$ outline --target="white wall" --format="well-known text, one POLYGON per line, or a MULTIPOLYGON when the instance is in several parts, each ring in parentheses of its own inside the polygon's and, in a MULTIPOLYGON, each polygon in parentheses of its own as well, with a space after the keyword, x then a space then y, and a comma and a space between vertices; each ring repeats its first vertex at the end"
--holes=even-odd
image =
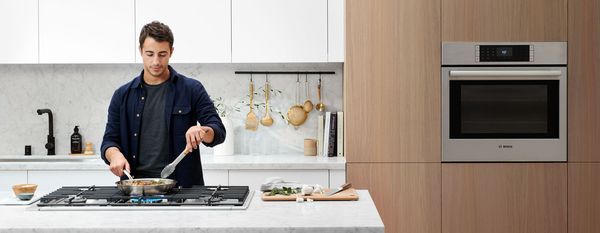
MULTIPOLYGON (((141 71, 141 64, 80 64, 76 65, 0 65, 0 155, 23 155, 25 145, 32 145, 33 155, 46 155, 44 146, 48 132, 48 115, 37 116, 36 109, 49 107, 54 113, 54 135, 56 139, 56 153, 64 155, 70 152, 70 136, 75 125, 79 125, 85 141, 92 142, 98 154, 106 122, 108 104, 115 89, 132 79, 141 71)), ((248 108, 237 103, 248 95, 249 75, 234 75, 234 71, 241 70, 317 70, 336 71, 335 75, 323 76, 323 84, 324 102, 330 111, 340 111, 342 107, 342 72, 343 68, 340 62, 327 64, 171 64, 179 73, 196 78, 202 82, 212 97, 222 96, 230 106, 239 105, 242 112, 232 112, 231 117, 235 126, 236 154, 302 154, 303 139, 309 137, 316 138, 316 119, 318 114, 314 109, 306 123, 295 130, 276 114, 272 115, 276 122, 271 128, 260 125, 257 132, 246 131, 243 127, 248 108)), ((280 110, 284 117, 295 97, 295 75, 274 75, 269 78, 272 88, 283 91, 280 96, 271 96, 273 110, 280 110)), ((316 103, 316 87, 318 75, 309 75, 311 100, 316 103)), ((254 78, 256 90, 264 84, 264 75, 259 75, 254 78)), ((201 153, 212 154, 212 149, 203 148, 201 153)), ((256 101, 265 102, 261 94, 256 101)), ((264 110, 256 113, 262 118, 264 110)), ((304 94, 301 94, 301 102, 304 102, 304 94)), ((301 92, 305 84, 301 81, 301 92)))

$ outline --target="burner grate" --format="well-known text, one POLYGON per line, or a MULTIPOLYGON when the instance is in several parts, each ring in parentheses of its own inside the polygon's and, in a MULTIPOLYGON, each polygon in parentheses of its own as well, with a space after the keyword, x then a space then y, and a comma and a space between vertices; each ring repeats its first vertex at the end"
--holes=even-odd
POLYGON ((175 188, 169 193, 162 195, 132 196, 124 195, 116 186, 92 186, 88 187, 80 186, 66 186, 60 188, 49 194, 41 198, 38 207, 57 206, 72 207, 87 206, 189 206, 243 206, 250 193, 248 186, 196 186, 189 188, 175 188))

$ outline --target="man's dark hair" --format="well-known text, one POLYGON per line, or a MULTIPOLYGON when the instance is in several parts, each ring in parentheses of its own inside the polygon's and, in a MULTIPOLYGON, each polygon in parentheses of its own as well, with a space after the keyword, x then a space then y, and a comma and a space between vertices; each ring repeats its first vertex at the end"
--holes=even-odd
POLYGON ((142 48, 144 42, 147 37, 151 37, 158 42, 169 42, 171 48, 173 47, 174 39, 172 32, 168 26, 158 21, 153 21, 153 22, 146 24, 142 29, 140 33, 139 41, 140 45, 140 48, 142 48))

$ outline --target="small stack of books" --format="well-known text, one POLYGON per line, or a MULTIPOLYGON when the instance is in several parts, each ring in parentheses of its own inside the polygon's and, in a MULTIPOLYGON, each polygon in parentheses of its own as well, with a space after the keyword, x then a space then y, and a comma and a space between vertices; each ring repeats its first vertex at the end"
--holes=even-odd
POLYGON ((325 112, 324 114, 318 116, 317 145, 317 155, 325 156, 327 157, 344 156, 343 149, 343 144, 344 140, 343 135, 343 112, 325 112))

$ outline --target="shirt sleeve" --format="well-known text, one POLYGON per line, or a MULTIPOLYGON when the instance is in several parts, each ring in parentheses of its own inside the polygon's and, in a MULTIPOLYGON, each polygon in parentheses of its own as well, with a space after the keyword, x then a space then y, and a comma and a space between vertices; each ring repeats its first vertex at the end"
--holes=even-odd
POLYGON ((203 126, 207 126, 212 128, 214 132, 214 137, 213 142, 209 143, 202 142, 206 147, 213 147, 224 142, 226 135, 226 131, 224 126, 214 106, 214 105, 204 87, 198 82, 199 87, 197 93, 199 94, 195 105, 196 109, 197 121, 203 126))
POLYGON ((105 131, 101 147, 101 157, 105 162, 106 164, 110 164, 106 157, 105 153, 108 148, 113 147, 118 147, 121 151, 120 142, 120 134, 119 136, 120 128, 120 108, 122 100, 122 95, 120 94, 118 89, 113 95, 108 110, 108 117, 105 131))

